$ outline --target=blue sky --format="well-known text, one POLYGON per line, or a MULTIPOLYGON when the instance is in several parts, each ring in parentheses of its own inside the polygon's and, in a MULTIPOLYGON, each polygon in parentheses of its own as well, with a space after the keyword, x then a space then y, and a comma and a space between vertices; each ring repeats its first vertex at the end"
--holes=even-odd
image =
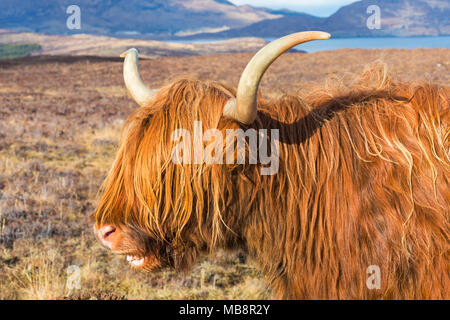
POLYGON ((254 6, 258 6, 270 8, 275 9, 279 9, 284 8, 307 13, 312 14, 318 16, 326 17, 332 14, 336 11, 342 6, 355 2, 357 0, 229 0, 233 3, 238 5, 247 4, 254 6))

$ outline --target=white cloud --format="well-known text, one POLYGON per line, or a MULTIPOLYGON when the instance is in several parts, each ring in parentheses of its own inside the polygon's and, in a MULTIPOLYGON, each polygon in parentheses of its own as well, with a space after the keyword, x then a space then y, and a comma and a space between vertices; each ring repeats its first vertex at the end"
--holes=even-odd
POLYGON ((344 5, 347 3, 355 2, 355 0, 351 1, 352 0, 317 0, 313 1, 309 0, 277 0, 276 2, 272 0, 230 0, 232 2, 239 5, 244 4, 257 5, 261 5, 261 4, 269 6, 269 5, 286 6, 317 6, 340 5, 344 5))
POLYGON ((254 6, 265 7, 275 9, 289 9, 297 11, 304 12, 320 16, 329 16, 341 7, 357 1, 358 0, 313 0, 315 1, 307 0, 279 0, 275 1, 271 0, 229 0, 237 5, 248 4, 254 6))

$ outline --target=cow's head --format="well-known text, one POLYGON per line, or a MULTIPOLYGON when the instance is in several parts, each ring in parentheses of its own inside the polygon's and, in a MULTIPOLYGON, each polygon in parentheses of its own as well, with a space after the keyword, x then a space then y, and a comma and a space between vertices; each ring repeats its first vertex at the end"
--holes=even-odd
POLYGON ((204 130, 213 128, 223 132, 228 129, 251 125, 257 117, 257 91, 261 77, 272 62, 282 53, 303 42, 329 38, 329 34, 321 32, 302 32, 281 38, 267 45, 256 54, 246 67, 240 79, 237 91, 218 84, 191 80, 180 80, 154 92, 146 87, 140 77, 138 67, 138 52, 133 48, 124 53, 124 78, 129 93, 140 106, 126 121, 123 128, 117 157, 102 187, 102 195, 94 214, 96 235, 104 246, 115 252, 126 255, 128 260, 133 267, 150 270, 165 266, 184 268, 190 266, 199 252, 213 248, 223 237, 224 230, 230 230, 229 224, 239 225, 237 219, 228 217, 226 212, 234 209, 233 194, 244 192, 232 184, 245 176, 239 174, 240 166, 231 166, 200 164, 175 164, 172 157, 175 145, 172 134, 178 129, 192 131, 194 122, 200 120, 204 130))

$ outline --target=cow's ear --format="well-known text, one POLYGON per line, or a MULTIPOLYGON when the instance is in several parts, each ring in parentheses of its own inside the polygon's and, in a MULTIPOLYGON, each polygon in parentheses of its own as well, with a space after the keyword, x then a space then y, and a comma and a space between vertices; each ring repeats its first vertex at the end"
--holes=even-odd
POLYGON ((237 120, 236 109, 236 98, 230 98, 226 103, 223 110, 223 116, 232 119, 237 120))
POLYGON ((236 105, 237 101, 235 97, 231 97, 225 104, 223 110, 222 117, 226 119, 231 120, 232 122, 245 127, 249 126, 253 123, 256 118, 257 114, 257 109, 254 109, 254 115, 248 116, 247 114, 246 118, 250 117, 254 120, 250 121, 241 121, 242 119, 242 114, 240 114, 237 110, 236 105))

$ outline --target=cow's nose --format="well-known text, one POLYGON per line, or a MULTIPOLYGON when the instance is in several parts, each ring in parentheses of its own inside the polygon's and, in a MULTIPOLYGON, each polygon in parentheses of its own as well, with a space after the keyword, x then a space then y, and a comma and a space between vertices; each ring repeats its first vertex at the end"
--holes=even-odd
POLYGON ((115 235, 117 228, 112 225, 107 225, 99 228, 97 231, 98 236, 103 245, 104 245, 109 248, 112 249, 114 235, 115 235))

